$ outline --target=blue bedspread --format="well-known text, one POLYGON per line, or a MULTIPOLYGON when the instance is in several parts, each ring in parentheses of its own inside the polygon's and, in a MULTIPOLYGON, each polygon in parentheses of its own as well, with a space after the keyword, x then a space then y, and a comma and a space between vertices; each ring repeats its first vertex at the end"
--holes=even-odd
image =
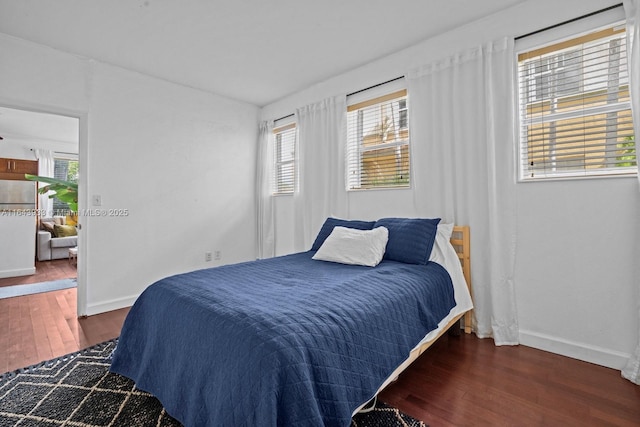
POLYGON ((345 265, 312 260, 313 251, 276 258, 225 266, 168 277, 148 287, 137 300, 127 316, 110 370, 135 380, 138 387, 157 396, 170 414, 188 426, 348 426, 354 409, 372 397, 381 384, 408 355, 411 349, 446 316, 455 303, 449 274, 439 264, 413 265, 386 260, 375 268, 345 265))

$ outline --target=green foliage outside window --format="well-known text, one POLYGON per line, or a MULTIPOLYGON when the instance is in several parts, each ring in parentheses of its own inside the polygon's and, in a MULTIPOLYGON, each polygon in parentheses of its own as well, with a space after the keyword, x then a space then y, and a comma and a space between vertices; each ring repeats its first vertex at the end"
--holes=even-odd
POLYGON ((632 167, 637 165, 636 148, 634 139, 634 135, 623 138, 626 142, 618 143, 617 148, 621 149, 621 153, 616 157, 617 162, 616 165, 618 167, 632 167))

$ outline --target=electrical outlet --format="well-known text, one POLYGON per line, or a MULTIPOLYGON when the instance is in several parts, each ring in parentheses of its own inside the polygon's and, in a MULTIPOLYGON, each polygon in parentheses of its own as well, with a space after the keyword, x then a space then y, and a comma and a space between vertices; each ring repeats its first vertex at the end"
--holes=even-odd
POLYGON ((205 262, 208 262, 212 261, 212 253, 210 252, 205 252, 205 262))
POLYGON ((214 259, 217 260, 221 260, 221 251, 217 250, 214 253, 214 259))
POLYGON ((93 195, 92 198, 92 205, 95 206, 102 206, 101 195, 93 195))

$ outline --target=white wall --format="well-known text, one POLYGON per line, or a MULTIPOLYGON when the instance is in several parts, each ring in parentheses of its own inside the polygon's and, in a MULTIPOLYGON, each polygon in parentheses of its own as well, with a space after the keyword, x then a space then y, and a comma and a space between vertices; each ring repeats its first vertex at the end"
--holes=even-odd
MULTIPOLYGON (((31 275, 35 273, 34 259, 35 251, 36 216, 32 215, 23 215, 13 214, 6 212, 0 212, 0 236, 2 236, 2 248, 0 248, 0 278, 4 278, 31 275)), ((35 196, 35 186, 34 188, 34 198, 35 196)))
POLYGON ((79 306, 82 314, 92 314, 130 305, 138 294, 152 282, 169 274, 255 258, 255 229, 254 178, 258 107, 184 87, 0 34, 0 57, 11 60, 0 60, 0 104, 71 115, 81 118, 80 155, 80 208, 95 208, 87 203, 90 195, 102 196, 102 209, 127 209, 129 215, 100 217, 81 216, 79 267, 80 280, 86 283, 86 298, 79 288, 79 306), (216 250, 222 251, 222 260, 205 263, 204 252, 216 250))
MULTIPOLYGON (((515 279, 521 343, 611 367, 621 368, 634 349, 637 338, 638 268, 635 261, 640 258, 638 217, 640 202, 637 179, 633 178, 617 178, 517 184, 518 231, 515 279)), ((505 11, 465 26, 318 84, 264 107, 262 111, 262 119, 274 119, 292 113, 296 108, 330 96, 349 93, 403 75, 410 69, 505 35, 518 36, 615 4, 611 1, 595 0, 564 0, 560 9, 557 2, 549 0, 529 0, 505 11)), ((350 217, 368 219, 394 215, 413 216, 413 190, 385 190, 349 193, 350 217)), ((277 197, 276 202, 276 251, 280 254, 292 251, 292 202, 290 197, 277 197)), ((435 166, 413 164, 414 168, 435 166)), ((483 245, 478 241, 474 241, 472 229, 472 244, 483 245)))

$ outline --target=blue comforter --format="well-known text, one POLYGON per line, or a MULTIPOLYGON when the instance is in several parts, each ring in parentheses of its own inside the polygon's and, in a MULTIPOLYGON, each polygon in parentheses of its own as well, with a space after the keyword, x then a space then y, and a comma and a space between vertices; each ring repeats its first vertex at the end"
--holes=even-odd
POLYGON ((375 268, 345 265, 312 260, 313 251, 282 257, 219 267, 168 277, 153 284, 142 293, 127 316, 110 370, 133 379, 138 387, 155 395, 171 415, 188 426, 348 426, 354 409, 372 397, 381 384, 408 355, 411 349, 446 316, 455 304, 451 279, 439 264, 413 265, 385 260, 375 268))

